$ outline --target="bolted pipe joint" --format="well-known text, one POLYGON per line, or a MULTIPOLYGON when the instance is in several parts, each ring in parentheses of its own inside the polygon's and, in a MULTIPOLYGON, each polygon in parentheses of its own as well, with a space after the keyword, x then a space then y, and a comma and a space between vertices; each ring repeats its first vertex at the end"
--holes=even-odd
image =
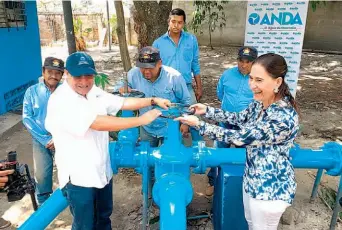
POLYGON ((112 169, 114 174, 118 174, 118 168, 122 167, 123 168, 135 168, 139 166, 139 159, 137 156, 137 140, 127 138, 126 140, 122 140, 115 142, 110 142, 109 145, 109 152, 111 164, 112 169))
POLYGON ((194 165, 197 166, 192 169, 193 173, 200 174, 204 174, 206 171, 207 167, 205 159, 209 152, 207 150, 205 141, 199 141, 197 142, 193 142, 193 155, 194 165))
POLYGON ((186 229, 187 224, 186 219, 186 206, 191 202, 193 195, 193 191, 191 183, 189 179, 185 177, 180 174, 172 173, 168 173, 159 177, 153 188, 153 198, 155 202, 160 208, 160 229, 163 230, 186 229))
POLYGON ((335 142, 327 142, 329 143, 325 143, 321 148, 322 150, 326 152, 330 152, 332 156, 334 164, 334 167, 329 169, 326 169, 328 175, 335 176, 341 175, 342 171, 342 145, 339 144, 335 142))

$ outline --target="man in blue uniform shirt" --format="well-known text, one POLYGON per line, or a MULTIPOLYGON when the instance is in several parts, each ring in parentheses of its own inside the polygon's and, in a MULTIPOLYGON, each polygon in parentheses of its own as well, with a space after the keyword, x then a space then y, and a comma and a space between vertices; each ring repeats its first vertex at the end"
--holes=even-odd
MULTIPOLYGON (((168 21, 168 31, 163 35, 154 41, 152 46, 159 49, 162 61, 164 65, 169 66, 179 71, 184 78, 191 97, 191 104, 198 103, 202 96, 202 84, 200 75, 199 52, 199 48, 197 39, 194 35, 184 31, 183 29, 186 21, 186 16, 185 11, 179 8, 171 10, 168 21), (193 76, 196 84, 194 91, 192 83, 193 76)), ((202 138, 195 129, 191 128, 190 129, 191 136, 193 141, 203 140, 202 138)), ((184 125, 182 128, 182 132, 185 137, 188 137, 189 127, 184 125)))
MULTIPOLYGON (((162 65, 162 62, 160 58, 160 54, 158 49, 151 47, 145 47, 140 50, 138 60, 137 58, 136 67, 132 68, 128 73, 128 84, 129 90, 133 89, 144 93, 146 97, 158 97, 170 100, 173 103, 179 103, 189 105, 190 103, 190 96, 184 79, 178 71, 170 67, 162 65)), ((158 118, 150 124, 140 127, 140 137, 142 140, 149 141, 152 147, 158 147, 163 141, 167 131, 167 119, 163 118, 158 118)), ((148 107, 139 109, 140 115, 152 109, 152 107, 148 107)))
MULTIPOLYGON (((225 71, 224 72, 219 80, 217 87, 217 96, 221 103, 221 108, 226 111, 233 112, 239 112, 247 108, 250 103, 253 99, 253 94, 249 86, 249 75, 253 61, 257 58, 257 50, 252 47, 241 47, 238 52, 238 65, 232 68, 225 71)), ((216 175, 216 168, 212 168, 208 174, 209 183, 206 191, 206 195, 211 196, 214 191, 214 182, 216 175)), ((233 129, 237 130, 239 127, 233 125, 225 124, 220 124, 221 126, 229 129, 233 129)), ((230 146, 223 142, 217 143, 217 147, 222 148, 226 148, 230 146)))
POLYGON ((43 81, 28 88, 25 94, 23 104, 23 123, 32 136, 33 146, 34 175, 36 182, 36 196, 39 205, 42 205, 52 192, 52 188, 53 182, 52 180, 53 172, 54 143, 50 133, 45 128, 45 121, 47 108, 47 104, 51 94, 53 93, 58 86, 62 78, 64 71, 64 63, 62 60, 52 57, 47 57, 44 62, 43 69, 43 81))
POLYGON ((169 66, 179 71, 184 78, 190 93, 191 97, 191 104, 193 104, 200 100, 202 96, 202 85, 200 76, 199 53, 199 49, 197 40, 194 35, 184 31, 183 30, 186 20, 186 16, 184 10, 177 8, 171 11, 168 22, 169 27, 167 32, 163 35, 154 41, 152 46, 160 50, 161 59, 164 65, 169 66), (192 84, 192 77, 194 77, 196 84, 196 91, 194 91, 192 84))

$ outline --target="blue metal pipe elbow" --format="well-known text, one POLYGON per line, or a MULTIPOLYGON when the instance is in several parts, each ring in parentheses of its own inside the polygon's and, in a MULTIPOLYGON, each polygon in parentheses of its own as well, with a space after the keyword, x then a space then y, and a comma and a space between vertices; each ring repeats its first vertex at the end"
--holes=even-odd
POLYGON ((21 230, 44 230, 68 205, 67 199, 63 196, 61 189, 57 189, 44 203, 41 207, 30 216, 18 229, 21 230))
POLYGON ((160 208, 160 230, 181 230, 186 229, 187 225, 186 214, 186 206, 191 202, 193 194, 192 186, 190 180, 179 174, 172 174, 170 173, 159 178, 155 184, 153 188, 153 198, 156 203, 160 208))

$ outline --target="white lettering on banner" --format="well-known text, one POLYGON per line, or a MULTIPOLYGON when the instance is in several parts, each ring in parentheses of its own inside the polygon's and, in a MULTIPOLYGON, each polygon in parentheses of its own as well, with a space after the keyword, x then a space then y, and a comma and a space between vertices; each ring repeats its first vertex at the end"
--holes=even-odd
POLYGON ((262 1, 249 1, 247 5, 247 12, 245 38, 245 45, 257 47, 259 55, 267 53, 276 53, 281 55, 286 59, 289 69, 285 79, 289 86, 294 97, 296 93, 297 84, 299 73, 304 34, 308 7, 308 1, 268 1, 267 3, 262 1))

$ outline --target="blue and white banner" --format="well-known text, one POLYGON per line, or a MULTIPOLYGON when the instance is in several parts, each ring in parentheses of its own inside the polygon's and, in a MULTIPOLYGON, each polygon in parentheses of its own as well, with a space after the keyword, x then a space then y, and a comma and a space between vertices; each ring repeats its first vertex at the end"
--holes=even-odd
POLYGON ((285 78, 294 97, 296 93, 297 84, 299 73, 301 57, 305 28, 308 6, 308 1, 248 1, 246 22, 245 41, 245 45, 255 47, 258 51, 259 55, 267 53, 276 53, 281 55, 286 59, 288 66, 288 72, 285 78))

